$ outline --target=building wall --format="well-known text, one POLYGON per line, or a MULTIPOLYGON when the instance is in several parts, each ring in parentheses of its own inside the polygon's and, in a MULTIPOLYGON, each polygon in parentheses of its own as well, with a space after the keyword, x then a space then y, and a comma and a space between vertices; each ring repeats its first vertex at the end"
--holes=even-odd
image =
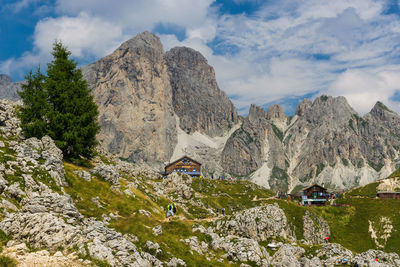
POLYGON ((191 172, 195 169, 196 172, 200 172, 201 170, 201 165, 197 163, 193 162, 188 163, 184 163, 183 160, 180 161, 166 167, 165 171, 167 172, 165 173, 170 173, 174 171, 174 169, 185 169, 189 172, 191 172))
POLYGON ((400 192, 395 192, 397 193, 378 193, 378 197, 380 198, 391 199, 400 199, 400 192))

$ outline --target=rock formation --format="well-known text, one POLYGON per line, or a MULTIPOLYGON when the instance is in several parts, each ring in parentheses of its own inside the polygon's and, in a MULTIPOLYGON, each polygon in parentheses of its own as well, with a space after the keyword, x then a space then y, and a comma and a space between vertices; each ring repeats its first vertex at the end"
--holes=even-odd
POLYGON ((397 133, 400 128, 400 116, 378 102, 371 111, 362 118, 351 108, 344 97, 335 97, 321 96, 313 102, 306 100, 299 104, 294 117, 286 117, 283 113, 282 108, 276 105, 272 105, 267 112, 260 108, 252 105, 248 116, 243 123, 242 127, 229 138, 222 154, 222 161, 224 169, 233 175, 248 176, 257 183, 278 191, 288 191, 297 190, 313 183, 319 183, 329 188, 343 189, 366 184, 380 178, 385 177, 392 172, 399 161, 400 137, 397 133))
POLYGON ((215 77, 214 69, 208 65, 207 60, 198 52, 190 48, 184 47, 175 47, 166 53, 166 59, 170 76, 173 95, 173 103, 175 112, 178 116, 180 121, 179 125, 186 133, 191 134, 197 131, 208 135, 212 137, 221 135, 231 128, 238 122, 238 117, 234 106, 224 92, 219 89, 215 77))
POLYGON ((6 99, 10 100, 15 101, 19 100, 20 98, 17 92, 21 90, 21 86, 20 83, 13 83, 10 77, 4 74, 0 74, 0 99, 6 99))
POLYGON ((110 152, 130 161, 162 162, 169 161, 176 143, 176 130, 172 98, 172 91, 168 74, 162 45, 158 37, 148 32, 144 32, 122 44, 119 48, 110 55, 101 59, 94 63, 87 66, 83 69, 84 76, 87 80, 99 109, 99 121, 102 128, 98 138, 101 144, 110 152))

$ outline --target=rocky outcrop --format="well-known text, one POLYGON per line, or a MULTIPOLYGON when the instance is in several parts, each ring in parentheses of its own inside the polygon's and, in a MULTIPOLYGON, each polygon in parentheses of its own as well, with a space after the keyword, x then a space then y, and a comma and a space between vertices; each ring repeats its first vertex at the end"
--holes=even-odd
POLYGON ((280 247, 278 251, 274 254, 271 260, 271 265, 274 266, 278 267, 291 266, 300 266, 300 265, 299 261, 304 254, 305 252, 304 248, 292 246, 288 244, 284 244, 284 245, 280 247))
POLYGON ((166 60, 170 77, 173 95, 173 103, 175 112, 178 116, 180 121, 179 125, 186 133, 191 134, 197 131, 204 133, 210 136, 219 136, 223 134, 239 121, 236 110, 232 103, 223 91, 219 89, 215 77, 214 69, 210 66, 205 58, 198 52, 190 48, 184 47, 175 47, 166 53, 166 60))
POLYGON ((134 162, 144 161, 153 164, 169 161, 176 143, 176 130, 174 112, 172 102, 172 92, 163 49, 162 45, 158 37, 148 32, 144 32, 122 44, 119 48, 110 55, 98 61, 83 68, 83 72, 99 109, 99 119, 101 130, 98 136, 99 142, 111 153, 134 162))
POLYGON ((16 101, 20 99, 20 98, 17 92, 21 91, 21 87, 20 83, 13 83, 11 79, 8 75, 2 74, 0 74, 0 99, 7 99, 12 101, 16 101))
POLYGON ((161 187, 157 189, 165 194, 175 193, 178 197, 180 197, 184 199, 189 199, 191 198, 193 194, 193 190, 191 186, 192 182, 192 178, 190 176, 183 174, 179 174, 175 172, 173 172, 167 176, 160 185, 161 187))
POLYGON ((22 130, 20 127, 20 122, 15 113, 15 107, 18 105, 13 102, 9 100, 2 99, 1 101, 0 99, 0 133, 7 137, 14 136, 18 136, 20 135, 22 130))
POLYGON ((115 170, 113 166, 110 165, 100 164, 91 170, 91 173, 99 175, 102 178, 108 182, 112 185, 118 186, 120 185, 119 178, 120 177, 119 173, 115 170))
POLYGON ((304 216, 303 217, 303 234, 305 242, 309 244, 320 244, 325 242, 323 238, 330 237, 330 230, 329 226, 326 221, 319 216, 315 215, 311 215, 310 211, 306 211, 304 216))
MULTIPOLYGON (((45 136, 40 140, 34 137, 27 139, 20 143, 16 144, 13 148, 17 154, 17 157, 21 160, 21 165, 26 166, 28 162, 34 166, 32 167, 38 167, 39 164, 38 161, 43 159, 44 163, 41 167, 48 172, 58 186, 66 185, 65 176, 65 172, 63 162, 63 155, 61 150, 57 147, 52 139, 47 136, 45 136)), ((27 169, 25 171, 33 171, 27 169)))
POLYGON ((221 219, 216 222, 216 229, 226 234, 249 238, 259 241, 267 240, 269 238, 275 238, 280 237, 289 239, 293 238, 290 232, 286 217, 283 210, 276 204, 272 205, 268 205, 264 207, 257 207, 234 213, 234 214, 225 218, 221 219))

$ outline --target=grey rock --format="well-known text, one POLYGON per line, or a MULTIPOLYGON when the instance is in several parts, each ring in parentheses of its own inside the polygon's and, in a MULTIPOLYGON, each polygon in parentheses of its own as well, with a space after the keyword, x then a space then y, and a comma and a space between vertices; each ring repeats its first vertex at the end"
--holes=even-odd
POLYGON ((323 259, 324 264, 329 266, 332 265, 337 265, 342 264, 342 259, 345 258, 349 260, 350 261, 352 261, 353 257, 353 253, 349 250, 345 248, 338 244, 332 243, 327 243, 329 244, 324 244, 322 248, 316 251, 317 255, 316 255, 318 258, 323 259))
POLYGON ((184 240, 182 241, 185 243, 190 246, 190 248, 191 250, 196 252, 201 255, 208 252, 208 244, 203 241, 201 243, 196 236, 191 236, 191 237, 184 240))
POLYGON ((162 183, 154 185, 159 187, 158 190, 164 192, 165 194, 174 193, 179 196, 185 199, 189 199, 191 198, 193 194, 193 190, 191 186, 192 182, 192 178, 190 176, 183 174, 179 174, 175 172, 173 172, 167 176, 163 181, 162 183))
POLYGON ((61 219, 50 213, 12 213, 1 222, 0 223, 0 227, 5 233, 22 242, 28 241, 31 245, 33 247, 38 249, 45 248, 52 251, 56 251, 60 247, 71 248, 76 244, 82 244, 83 240, 80 230, 74 226, 67 224, 61 219))
POLYGON ((162 227, 163 226, 159 225, 157 226, 153 228, 152 227, 153 234, 157 236, 162 234, 162 227))
POLYGON ((140 214, 148 217, 151 217, 151 213, 148 211, 140 209, 139 212, 140 214))
POLYGON ((16 182, 6 188, 5 191, 7 193, 12 197, 19 201, 26 195, 24 191, 21 190, 20 185, 18 182, 16 182))
POLYGON ((216 221, 216 229, 222 233, 244 237, 253 239, 257 241, 263 241, 269 238, 283 237, 284 238, 294 238, 289 228, 285 214, 282 209, 281 210, 277 204, 273 205, 269 205, 262 207, 256 207, 238 212, 237 212, 230 216, 220 219, 216 221))
POLYGON ((301 266, 299 261, 303 255, 304 255, 305 251, 303 248, 299 247, 294 247, 288 244, 284 244, 284 245, 280 247, 278 251, 272 256, 271 260, 271 264, 272 266, 281 267, 299 267, 301 266))
POLYGON ((99 142, 107 151, 132 162, 138 162, 142 161, 160 165, 164 162, 168 161, 172 155, 176 142, 176 122, 172 102, 172 92, 163 49, 160 39, 156 36, 148 32, 144 32, 125 42, 109 56, 103 58, 98 61, 83 68, 83 74, 92 90, 94 100, 99 108, 99 121, 102 128, 98 136, 99 142))
POLYGON ((9 201, 5 199, 2 199, 0 203, 0 207, 4 208, 5 209, 13 211, 17 211, 18 209, 14 204, 9 201))
MULTIPOLYGON (((6 179, 5 180, 3 176, 0 172, 0 193, 1 193, 7 188, 8 182, 6 179)), ((5 166, 1 164, 0 164, 1 166, 5 166)))
POLYGON ((91 180, 91 176, 89 172, 82 170, 77 170, 73 172, 76 174, 81 178, 85 180, 90 182, 91 180))
POLYGON ((159 256, 163 254, 163 250, 162 252, 160 245, 158 243, 154 243, 148 240, 145 244, 145 248, 150 252, 151 252, 151 254, 155 256, 159 256))
POLYGON ((356 255, 353 259, 353 261, 358 263, 361 266, 383 266, 387 267, 392 266, 400 266, 400 259, 398 254, 394 253, 386 253, 382 251, 376 250, 372 250, 372 249, 365 252, 356 255), (376 259, 379 259, 379 262, 376 262, 376 259))
POLYGON ((179 259, 175 257, 173 257, 167 264, 168 267, 172 267, 187 266, 185 262, 181 259, 179 259))
POLYGON ((19 105, 9 100, 4 99, 0 99, 0 133, 7 137, 16 136, 20 136, 21 134, 22 129, 20 127, 20 122, 15 113, 15 107, 19 105))
POLYGON ((310 244, 320 244, 325 242, 323 238, 331 236, 330 235, 330 231, 329 226, 326 221, 321 218, 320 216, 312 215, 311 215, 309 211, 306 211, 304 216, 303 217, 303 235, 306 242, 310 244))
POLYGON ((61 150, 57 147, 52 139, 48 136, 44 136, 41 140, 43 146, 43 150, 41 154, 42 158, 45 160, 44 167, 49 173, 50 175, 55 181, 57 185, 62 186, 67 185, 65 178, 65 172, 63 162, 63 155, 61 150))
POLYGON ((11 79, 8 75, 2 74, 0 74, 0 99, 7 99, 12 101, 16 101, 20 99, 20 98, 17 92, 21 91, 21 87, 20 83, 13 83, 11 79))
POLYGON ((120 175, 119 174, 115 169, 114 167, 110 165, 100 164, 90 171, 91 173, 96 174, 103 178, 103 179, 107 181, 112 185, 118 186, 120 185, 119 178, 120 175))
POLYGON ((191 134, 197 131, 212 136, 219 136, 223 134, 238 122, 238 116, 235 108, 232 103, 223 91, 219 89, 215 77, 214 70, 200 53, 188 47, 175 47, 166 53, 166 60, 172 88, 174 109, 180 120, 179 127, 189 134, 191 134))

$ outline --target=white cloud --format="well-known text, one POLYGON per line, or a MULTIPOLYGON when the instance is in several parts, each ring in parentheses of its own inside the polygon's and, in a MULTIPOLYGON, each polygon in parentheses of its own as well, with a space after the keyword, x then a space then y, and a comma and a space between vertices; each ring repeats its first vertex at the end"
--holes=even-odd
POLYGON ((81 13, 76 17, 67 17, 49 18, 41 21, 36 25, 35 34, 35 46, 39 49, 41 53, 49 53, 55 40, 60 40, 65 44, 75 57, 79 58, 89 55, 93 55, 99 57, 112 52, 116 48, 119 46, 124 39, 121 28, 101 19, 87 15, 86 13, 81 13))
POLYGON ((11 4, 7 4, 2 7, 4 9, 9 10, 14 13, 17 13, 21 11, 21 10, 26 8, 30 6, 30 5, 41 1, 39 0, 21 0, 11 4))
POLYGON ((378 99, 394 107, 390 99, 396 90, 397 77, 400 73, 399 61, 400 19, 396 16, 382 14, 388 4, 388 0, 285 0, 279 1, 235 0, 239 4, 250 2, 261 5, 258 11, 249 16, 244 13, 235 15, 225 14, 218 14, 218 6, 210 6, 215 0, 137 0, 133 1, 119 0, 57 0, 55 6, 58 16, 40 21, 36 26, 34 41, 35 48, 18 59, 12 59, 1 63, 0 69, 12 70, 30 64, 36 60, 43 63, 47 57, 54 39, 61 39, 77 58, 84 59, 103 56, 109 53, 124 41, 145 30, 151 30, 161 23, 175 26, 185 30, 186 38, 180 42, 173 34, 162 34, 160 37, 166 50, 176 46, 189 46, 201 52, 215 68, 217 80, 221 88, 234 98, 235 105, 242 110, 252 103, 260 105, 288 97, 299 96, 318 91, 334 95, 343 95, 349 98, 349 102, 360 112, 366 113, 378 99))
POLYGON ((363 114, 369 112, 376 102, 380 101, 385 103, 395 111, 400 112, 400 108, 398 104, 392 102, 390 99, 396 91, 400 90, 400 65, 395 66, 388 66, 371 70, 371 69, 364 70, 360 69, 352 70, 348 70, 340 75, 331 86, 327 93, 333 95, 341 95, 346 97, 350 105, 363 114))

